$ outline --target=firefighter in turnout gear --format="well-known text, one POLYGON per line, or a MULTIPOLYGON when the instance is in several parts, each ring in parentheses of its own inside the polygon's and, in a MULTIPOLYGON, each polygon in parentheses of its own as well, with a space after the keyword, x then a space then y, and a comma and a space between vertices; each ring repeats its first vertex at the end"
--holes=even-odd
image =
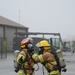
POLYGON ((21 50, 18 55, 16 61, 18 65, 18 69, 17 72, 18 70, 18 75, 33 75, 34 70, 33 65, 34 67, 34 63, 32 59, 31 58, 31 54, 33 53, 34 49, 33 48, 32 39, 30 38, 27 38, 23 39, 20 46, 21 50))
POLYGON ((61 74, 58 69, 57 63, 54 56, 53 55, 50 51, 51 51, 51 47, 47 40, 43 40, 39 42, 35 45, 39 48, 39 55, 35 53, 32 55, 33 60, 37 63, 39 63, 39 62, 44 65, 44 66, 48 72, 48 75, 61 75, 61 74))

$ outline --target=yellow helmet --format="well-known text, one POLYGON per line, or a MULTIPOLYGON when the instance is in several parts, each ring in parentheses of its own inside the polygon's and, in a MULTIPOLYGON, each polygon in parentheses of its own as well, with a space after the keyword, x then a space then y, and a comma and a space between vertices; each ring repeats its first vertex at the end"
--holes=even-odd
POLYGON ((45 49, 43 50, 47 50, 51 49, 51 46, 47 40, 43 40, 39 42, 35 45, 38 47, 43 47, 45 49))

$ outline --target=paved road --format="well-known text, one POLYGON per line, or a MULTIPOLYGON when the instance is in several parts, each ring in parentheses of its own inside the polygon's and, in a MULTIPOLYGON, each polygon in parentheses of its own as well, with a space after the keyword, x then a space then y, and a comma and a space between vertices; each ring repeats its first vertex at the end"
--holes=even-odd
MULTIPOLYGON (((16 75, 18 74, 14 72, 13 62, 14 56, 14 54, 13 53, 9 53, 8 52, 7 57, 8 58, 0 59, 0 75, 16 75)), ((68 71, 66 73, 62 72, 62 75, 75 75, 75 54, 74 54, 67 52, 63 54, 65 55, 64 56, 67 64, 67 69, 68 71)), ((35 75, 43 75, 42 69, 42 65, 40 63, 39 65, 39 71, 35 71, 35 75)), ((44 68, 44 74, 47 75, 47 73, 44 68)), ((36 64, 35 66, 36 70, 38 67, 36 64)))

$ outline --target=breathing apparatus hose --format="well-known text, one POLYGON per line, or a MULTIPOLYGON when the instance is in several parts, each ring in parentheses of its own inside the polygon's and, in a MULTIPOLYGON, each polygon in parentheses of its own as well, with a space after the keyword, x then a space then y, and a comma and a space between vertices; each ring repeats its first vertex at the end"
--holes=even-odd
POLYGON ((43 75, 45 75, 44 70, 44 66, 42 64, 43 75))
MULTIPOLYGON (((36 70, 34 67, 34 71, 39 71, 37 70, 39 70, 39 66, 38 63, 36 64, 38 68, 36 70)), ((35 72, 34 73, 34 75, 35 75, 35 72)))
POLYGON ((38 68, 36 69, 34 69, 34 71, 38 71, 39 70, 39 66, 38 63, 36 64, 38 68))

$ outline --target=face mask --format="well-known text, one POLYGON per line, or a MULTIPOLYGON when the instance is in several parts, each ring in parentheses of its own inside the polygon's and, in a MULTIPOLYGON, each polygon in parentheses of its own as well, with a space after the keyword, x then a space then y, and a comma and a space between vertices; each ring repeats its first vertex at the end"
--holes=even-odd
POLYGON ((40 49, 39 47, 39 54, 42 54, 44 50, 42 46, 40 49))
POLYGON ((30 54, 34 51, 34 48, 32 44, 31 43, 27 45, 29 55, 30 54))

